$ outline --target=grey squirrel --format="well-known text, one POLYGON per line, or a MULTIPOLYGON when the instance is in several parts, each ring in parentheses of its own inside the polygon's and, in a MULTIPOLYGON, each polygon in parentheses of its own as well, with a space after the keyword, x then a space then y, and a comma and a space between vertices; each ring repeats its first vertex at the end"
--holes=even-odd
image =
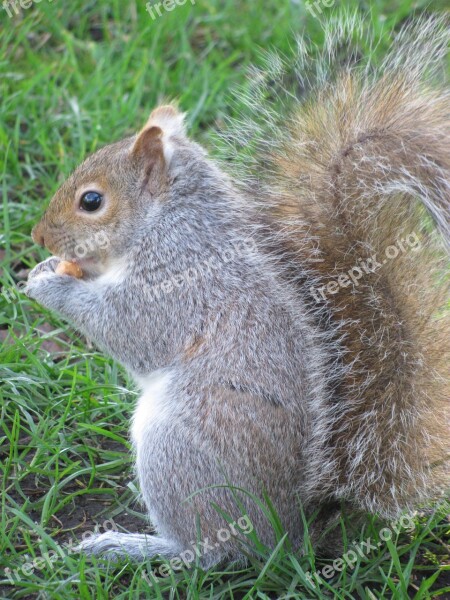
MULTIPOLYGON (((226 522, 223 512, 236 521, 245 514, 264 543, 272 546, 275 537, 258 499, 269 496, 295 549, 301 546, 304 532, 299 502, 307 513, 341 503, 355 511, 369 511, 390 519, 448 489, 449 319, 445 305, 448 287, 443 279, 450 236, 449 90, 436 78, 437 66, 447 50, 449 31, 445 21, 433 18, 405 27, 381 66, 343 64, 326 76, 320 58, 315 85, 281 114, 268 107, 251 132, 259 132, 242 177, 228 164, 228 174, 187 136, 182 115, 173 104, 155 108, 140 133, 102 148, 84 161, 57 191, 32 237, 54 255, 30 271, 26 293, 67 320, 125 367, 142 390, 131 426, 139 483, 156 535, 105 533, 82 543, 85 552, 138 559, 160 555, 173 560, 196 539, 213 539, 226 522), (65 271, 62 261, 77 262, 78 275, 65 271), (81 244, 89 249, 81 259, 74 250, 81 244), (89 243, 98 236, 109 241, 105 245, 89 243)), ((216 547, 200 560, 205 565, 242 558, 242 530, 216 547)), ((245 147, 245 126, 236 125, 232 140, 245 147)))

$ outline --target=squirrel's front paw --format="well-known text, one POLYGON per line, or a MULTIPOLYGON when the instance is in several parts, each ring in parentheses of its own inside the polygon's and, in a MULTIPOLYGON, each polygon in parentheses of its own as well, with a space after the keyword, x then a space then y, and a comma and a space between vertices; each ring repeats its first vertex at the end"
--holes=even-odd
POLYGON ((44 275, 49 275, 54 274, 57 266, 61 261, 59 258, 52 256, 43 261, 34 267, 30 272, 28 278, 28 282, 37 277, 44 275))
POLYGON ((62 260, 56 257, 50 257, 33 268, 28 277, 27 283, 23 291, 29 297, 50 308, 53 308, 53 303, 61 293, 59 289, 61 280, 72 279, 59 276, 54 270, 62 260))

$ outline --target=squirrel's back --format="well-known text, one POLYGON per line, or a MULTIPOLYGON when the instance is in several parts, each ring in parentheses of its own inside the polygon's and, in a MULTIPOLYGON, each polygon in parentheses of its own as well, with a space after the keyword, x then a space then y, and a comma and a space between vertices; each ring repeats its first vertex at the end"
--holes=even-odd
POLYGON ((268 251, 281 257, 288 277, 294 280, 327 338, 331 356, 328 400, 313 407, 315 424, 310 452, 311 498, 317 494, 346 499, 361 508, 391 516, 449 486, 448 452, 450 387, 449 360, 450 328, 446 301, 448 288, 444 276, 450 239, 450 98, 440 68, 448 47, 449 29, 443 18, 423 19, 403 29, 384 62, 377 68, 370 63, 331 68, 348 30, 354 32, 358 24, 354 19, 326 32, 326 49, 314 66, 300 46, 296 76, 292 77, 279 57, 269 56, 270 72, 257 79, 250 102, 255 121, 244 120, 235 127, 231 137, 234 149, 245 142, 259 156, 255 164, 246 156, 245 186, 251 196, 258 192, 265 225, 268 251), (294 79, 301 93, 285 93, 288 115, 279 120, 279 98, 287 81, 294 79), (310 83, 314 70, 316 83, 310 83))

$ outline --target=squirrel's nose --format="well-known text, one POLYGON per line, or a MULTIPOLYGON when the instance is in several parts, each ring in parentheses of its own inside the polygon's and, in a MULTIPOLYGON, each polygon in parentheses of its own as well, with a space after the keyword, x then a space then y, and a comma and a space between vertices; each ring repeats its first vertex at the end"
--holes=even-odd
POLYGON ((34 242, 43 247, 45 247, 45 241, 44 236, 42 232, 42 228, 40 223, 39 223, 33 228, 32 233, 32 238, 34 242))

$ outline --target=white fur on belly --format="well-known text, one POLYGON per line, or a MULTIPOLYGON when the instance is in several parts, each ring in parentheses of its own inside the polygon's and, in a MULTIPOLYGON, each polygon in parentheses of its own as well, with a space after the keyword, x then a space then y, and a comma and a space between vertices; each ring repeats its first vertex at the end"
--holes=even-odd
POLYGON ((147 377, 138 379, 138 383, 142 389, 143 392, 137 403, 132 422, 131 433, 132 440, 136 448, 140 445, 146 432, 152 428, 163 422, 171 416, 173 406, 168 391, 173 375, 172 371, 164 370, 157 370, 147 377))

